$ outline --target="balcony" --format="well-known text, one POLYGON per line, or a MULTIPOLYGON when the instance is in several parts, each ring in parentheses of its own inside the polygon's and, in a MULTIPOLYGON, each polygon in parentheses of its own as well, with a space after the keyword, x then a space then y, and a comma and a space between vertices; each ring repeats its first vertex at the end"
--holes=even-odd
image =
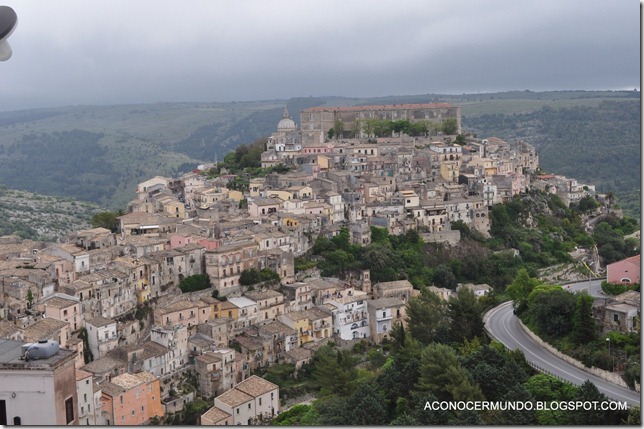
POLYGON ((107 338, 103 336, 104 337, 99 338, 99 342, 102 343, 113 341, 117 340, 118 338, 117 334, 113 334, 113 335, 107 337, 107 338))

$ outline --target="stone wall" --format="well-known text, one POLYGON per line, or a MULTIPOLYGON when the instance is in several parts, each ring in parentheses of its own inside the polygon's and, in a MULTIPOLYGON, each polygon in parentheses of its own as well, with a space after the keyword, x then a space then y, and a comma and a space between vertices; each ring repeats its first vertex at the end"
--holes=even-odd
POLYGON ((588 368, 582 363, 558 350, 548 343, 544 341, 524 325, 522 321, 519 318, 519 323, 522 329, 538 344, 548 350, 554 355, 574 366, 580 369, 603 379, 614 384, 630 389, 626 383, 619 374, 594 367, 588 368))

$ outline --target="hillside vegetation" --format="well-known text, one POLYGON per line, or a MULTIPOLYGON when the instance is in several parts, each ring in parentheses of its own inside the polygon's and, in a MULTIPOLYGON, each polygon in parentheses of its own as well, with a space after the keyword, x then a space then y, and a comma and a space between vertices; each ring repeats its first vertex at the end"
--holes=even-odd
POLYGON ((24 191, 10 190, 0 185, 0 236, 7 235, 17 235, 24 239, 48 241, 55 241, 66 234, 74 231, 91 227, 91 218, 101 210, 100 206, 92 203, 78 201, 68 198, 66 199, 40 195, 24 191))
POLYGON ((167 103, 115 106, 77 106, 9 112, 0 112, 0 184, 13 188, 95 202, 112 209, 121 209, 133 197, 136 184, 156 175, 174 176, 192 169, 199 164, 223 159, 226 154, 241 144, 249 143, 273 133, 285 107, 298 123, 300 110, 311 106, 404 103, 449 102, 462 106, 463 126, 482 137, 495 136, 510 140, 520 137, 537 146, 544 170, 567 175, 597 185, 600 192, 613 192, 630 215, 639 217, 640 112, 638 91, 568 91, 546 92, 516 91, 501 93, 450 95, 432 94, 371 98, 309 97, 267 101, 216 103, 167 103))

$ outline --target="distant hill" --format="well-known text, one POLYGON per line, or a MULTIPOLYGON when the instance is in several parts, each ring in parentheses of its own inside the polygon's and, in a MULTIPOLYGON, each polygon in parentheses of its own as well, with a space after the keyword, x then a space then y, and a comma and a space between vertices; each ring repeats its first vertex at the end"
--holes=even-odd
POLYGON ((192 169, 200 163, 222 160, 226 153, 239 145, 270 135, 275 129, 285 106, 298 124, 300 111, 311 106, 436 102, 445 101, 462 106, 464 128, 478 133, 479 137, 496 136, 506 139, 522 138, 537 145, 544 169, 598 184, 600 192, 614 191, 622 205, 635 206, 639 198, 639 93, 631 91, 567 91, 545 92, 516 91, 502 93, 449 95, 433 94, 370 98, 322 97, 305 97, 283 100, 219 103, 165 103, 112 106, 72 106, 59 108, 0 112, 0 184, 13 188, 95 202, 112 209, 122 208, 133 198, 136 184, 155 175, 173 176, 192 169))
POLYGON ((25 191, 11 190, 0 185, 0 236, 9 235, 17 235, 24 239, 29 239, 47 241, 56 241, 61 237, 76 230, 90 228, 92 216, 97 213, 104 210, 96 204, 92 203, 41 195, 25 191))

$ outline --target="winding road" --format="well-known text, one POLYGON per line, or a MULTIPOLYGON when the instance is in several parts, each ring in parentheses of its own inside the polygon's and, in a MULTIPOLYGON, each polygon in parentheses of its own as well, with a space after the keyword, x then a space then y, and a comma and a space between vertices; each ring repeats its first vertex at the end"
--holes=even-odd
POLYGON ((625 401, 630 405, 640 406, 640 394, 636 392, 614 384, 569 364, 535 342, 522 328, 517 317, 513 312, 512 301, 502 304, 492 309, 485 314, 484 319, 485 326, 490 335, 502 343, 511 350, 518 349, 522 350, 528 362, 556 376, 571 382, 577 386, 589 380, 597 386, 598 390, 610 398, 617 401, 625 401))

